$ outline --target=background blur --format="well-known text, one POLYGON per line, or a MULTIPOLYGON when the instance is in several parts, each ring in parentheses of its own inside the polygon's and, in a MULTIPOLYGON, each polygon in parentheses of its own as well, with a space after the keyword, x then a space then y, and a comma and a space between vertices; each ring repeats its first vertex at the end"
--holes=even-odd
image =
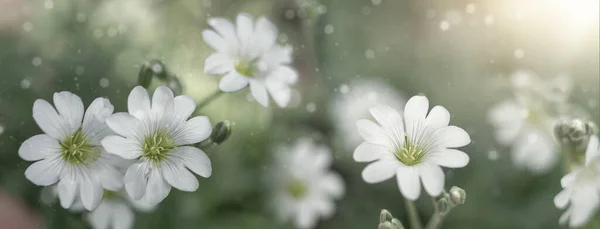
MULTIPOLYGON (((291 224, 278 223, 269 207, 268 189, 261 177, 270 166, 273 145, 292 142, 299 137, 310 136, 331 147, 335 157, 333 168, 342 175, 346 183, 346 195, 338 203, 335 217, 320 222, 317 228, 376 228, 380 209, 387 208, 407 225, 403 201, 394 180, 368 186, 359 175, 366 164, 352 161, 352 151, 358 145, 348 145, 339 139, 347 134, 334 126, 334 100, 353 88, 353 82, 374 81, 391 86, 406 98, 421 93, 427 95, 432 105, 444 105, 452 115, 451 123, 467 130, 474 142, 463 149, 472 159, 466 168, 446 171, 446 189, 456 184, 468 192, 467 204, 457 208, 448 216, 443 228, 545 228, 559 228, 558 219, 562 211, 554 207, 553 198, 560 190, 560 177, 565 173, 560 165, 546 175, 532 175, 515 167, 510 159, 509 148, 497 145, 486 118, 488 109, 496 103, 512 96, 509 79, 515 71, 528 69, 547 79, 563 74, 569 75, 573 83, 571 102, 583 108, 599 124, 599 25, 597 0, 552 1, 540 0, 518 1, 416 0, 120 0, 0 0, 0 228, 6 227, 6 222, 21 223, 17 228, 89 228, 81 214, 71 213, 57 205, 40 202, 40 188, 25 179, 24 172, 30 163, 19 158, 17 151, 22 141, 41 132, 32 118, 32 104, 38 98, 50 100, 54 92, 68 90, 82 97, 86 106, 96 97, 108 97, 118 111, 125 111, 127 94, 137 83, 137 73, 142 63, 159 58, 183 82, 184 93, 199 100, 217 90, 218 77, 203 75, 204 60, 212 51, 202 40, 201 31, 207 28, 206 19, 215 16, 233 19, 238 12, 246 12, 255 16, 266 15, 279 26, 280 40, 294 46, 294 65, 301 75, 291 107, 284 109, 273 107, 266 109, 251 101, 248 89, 224 95, 205 108, 201 113, 210 117, 212 123, 227 119, 235 123, 233 134, 223 145, 207 150, 213 164, 213 177, 201 179, 199 191, 189 193, 173 190, 154 212, 136 214, 136 228, 248 228, 292 228, 291 224)), ((417 203, 422 219, 427 220, 432 210, 430 200, 423 194, 417 203)), ((592 223, 587 228, 599 228, 598 224, 592 223)))

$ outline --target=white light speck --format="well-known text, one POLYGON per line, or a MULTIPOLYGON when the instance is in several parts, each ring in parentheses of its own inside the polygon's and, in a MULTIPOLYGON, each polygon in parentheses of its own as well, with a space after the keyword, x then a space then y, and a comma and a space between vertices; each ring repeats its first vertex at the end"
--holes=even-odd
POLYGON ((0 135, 2 135, 5 129, 5 128, 1 123, 0 125, 0 135))
POLYGON ((85 72, 85 68, 82 66, 77 66, 75 69, 76 76, 77 75, 79 76, 84 74, 85 72))
POLYGON ((369 49, 368 48, 365 52, 365 56, 367 59, 371 59, 375 58, 375 52, 373 50, 369 49))
POLYGON ((444 20, 440 22, 439 27, 442 31, 446 31, 449 30, 450 27, 450 23, 447 21, 444 20))
POLYGON ((37 67, 41 65, 43 63, 42 58, 38 57, 34 57, 32 60, 32 62, 33 66, 37 67))
POLYGON ((44 3, 44 7, 47 9, 53 9, 54 7, 54 2, 51 0, 46 0, 44 3))
POLYGON ((376 5, 380 5, 382 1, 383 0, 371 0, 372 4, 378 6, 376 5))
POLYGON ((311 113, 315 112, 316 110, 316 104, 315 104, 311 102, 312 103, 308 103, 306 106, 307 111, 311 113))
POLYGON ((20 83, 20 87, 23 89, 27 89, 31 86, 31 82, 27 79, 23 79, 20 83))
POLYGON ((487 25, 492 25, 495 21, 494 16, 490 15, 486 15, 484 19, 484 23, 487 25))
POLYGON ((78 12, 76 16, 76 20, 79 22, 85 22, 87 18, 85 14, 80 12, 78 12))
POLYGON ((324 31, 327 34, 332 34, 334 32, 334 28, 333 25, 329 24, 325 26, 324 31))
POLYGON ((28 32, 32 30, 33 28, 33 24, 29 22, 25 22, 25 24, 24 22, 22 26, 23 30, 24 30, 28 32))
POLYGON ((348 93, 350 89, 348 85, 346 84, 342 84, 339 89, 340 93, 344 94, 348 93))
POLYGON ((101 78, 99 81, 99 86, 102 88, 107 88, 110 84, 109 79, 105 78, 101 78))
POLYGON ((326 13, 327 12, 327 8, 326 6, 321 4, 322 5, 317 6, 316 11, 317 9, 317 13, 321 15, 326 13))
POLYGON ((152 67, 153 72, 157 73, 161 73, 163 70, 162 66, 159 64, 154 64, 152 67))
POLYGON ((285 18, 289 20, 293 19, 295 17, 295 13, 294 10, 289 9, 287 10, 286 10, 285 14, 285 18))
POLYGON ((525 54, 524 50, 520 49, 516 49, 514 52, 514 57, 517 59, 522 59, 525 55, 525 54))
POLYGON ((95 29, 94 32, 93 31, 95 37, 98 38, 102 38, 104 36, 104 32, 100 29, 95 29))
POLYGON ((471 3, 470 3, 466 5, 466 12, 470 14, 472 14, 476 11, 476 7, 475 4, 471 3))
POLYGON ((117 35, 118 31, 118 30, 112 27, 108 29, 107 33, 109 37, 115 37, 117 35))
POLYGON ((488 159, 492 161, 494 161, 498 160, 499 156, 497 151, 495 150, 490 150, 488 153, 488 159))

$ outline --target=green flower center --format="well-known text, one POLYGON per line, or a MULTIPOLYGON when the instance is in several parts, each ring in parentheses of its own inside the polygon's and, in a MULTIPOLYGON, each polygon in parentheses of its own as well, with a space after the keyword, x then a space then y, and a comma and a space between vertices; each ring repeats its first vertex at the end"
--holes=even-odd
POLYGON ((425 154, 425 153, 424 149, 416 144, 412 143, 408 138, 409 137, 405 136, 404 143, 404 144, 401 148, 396 150, 394 153, 395 158, 405 165, 410 166, 412 166, 421 163, 425 154))
POLYGON ((286 188, 288 193, 295 199, 299 199, 305 196, 308 192, 308 190, 305 182, 301 180, 296 179, 294 180, 288 184, 286 188))
POLYGON ((117 192, 108 190, 104 190, 103 195, 103 199, 111 200, 120 199, 121 197, 121 195, 117 192))
POLYGON ((168 153, 177 148, 174 140, 164 131, 157 131, 157 132, 146 137, 143 142, 142 147, 143 157, 144 157, 154 162, 158 162, 164 160, 168 153))
POLYGON ((100 156, 101 148, 97 146, 91 145, 86 138, 81 129, 79 129, 74 133, 63 140, 59 142, 61 149, 61 155, 66 162, 73 164, 85 164, 91 163, 97 160, 100 156))
POLYGON ((251 61, 241 60, 239 59, 235 61, 234 66, 235 70, 239 73, 247 77, 251 77, 250 78, 254 77, 256 72, 255 61, 251 61))

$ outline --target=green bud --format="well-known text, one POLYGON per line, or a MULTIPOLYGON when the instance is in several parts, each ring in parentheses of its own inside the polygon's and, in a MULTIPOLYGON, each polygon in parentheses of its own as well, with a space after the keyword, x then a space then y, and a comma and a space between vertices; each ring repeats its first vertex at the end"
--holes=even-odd
POLYGON ((449 196, 450 202, 455 205, 461 205, 465 203, 466 199, 466 192, 462 189, 458 187, 454 186, 450 189, 449 196))
POLYGON ((378 227, 378 229, 398 229, 394 227, 391 222, 382 222, 384 223, 380 223, 378 227))
POLYGON ((575 148, 585 142, 585 141, 593 131, 595 125, 591 126, 585 122, 579 119, 563 119, 558 122, 555 127, 554 130, 555 137, 563 144, 567 144, 575 148))
POLYGON ((437 208, 441 214, 445 214, 449 212, 451 207, 448 202, 449 200, 446 198, 442 198, 438 200, 436 204, 437 206, 437 208))
POLYGON ((385 209, 382 209, 380 215, 380 223, 386 222, 390 222, 393 218, 393 217, 390 212, 385 209))
POLYGON ((227 140, 230 135, 231 135, 232 129, 231 122, 227 120, 217 123, 214 127, 211 136, 211 141, 215 144, 220 144, 226 140, 227 140))
POLYGON ((398 219, 394 218, 393 218, 391 222, 393 226, 397 229, 404 229, 403 225, 402 224, 398 219))
POLYGON ((152 81, 153 77, 156 77, 162 80, 163 80, 167 79, 168 75, 168 73, 166 67, 161 61, 157 60, 152 60, 142 64, 142 65, 138 74, 138 84, 146 88, 148 88, 150 85, 152 81))

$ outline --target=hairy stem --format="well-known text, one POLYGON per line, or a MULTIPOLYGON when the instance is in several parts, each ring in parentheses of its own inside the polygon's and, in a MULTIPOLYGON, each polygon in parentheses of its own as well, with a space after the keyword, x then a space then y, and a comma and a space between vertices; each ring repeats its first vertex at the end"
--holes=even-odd
POLYGON ((197 104, 196 109, 196 111, 198 111, 205 106, 209 104, 214 100, 224 93, 220 90, 217 90, 203 100, 197 104))
POLYGON ((422 224, 418 215, 417 210, 413 202, 407 199, 405 199, 406 208, 408 212, 410 221, 411 229, 423 229, 422 224))

